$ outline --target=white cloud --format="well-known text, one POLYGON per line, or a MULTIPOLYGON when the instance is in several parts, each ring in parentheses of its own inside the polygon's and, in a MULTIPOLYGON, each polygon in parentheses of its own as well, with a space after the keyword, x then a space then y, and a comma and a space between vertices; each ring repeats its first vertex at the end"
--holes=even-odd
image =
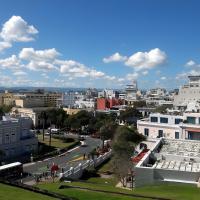
POLYGON ((29 69, 35 71, 48 71, 55 70, 58 68, 56 67, 52 64, 44 61, 31 61, 25 66, 29 69))
POLYGON ((13 75, 18 76, 23 76, 27 75, 27 73, 23 71, 17 71, 13 73, 13 75))
POLYGON ((112 81, 116 80, 116 77, 114 76, 110 76, 106 75, 105 78, 106 79, 110 81, 112 81))
POLYGON ((104 76, 105 74, 103 72, 92 69, 93 70, 90 70, 89 74, 91 75, 89 76, 96 78, 100 78, 104 76))
POLYGON ((12 44, 8 42, 2 41, 0 43, 0 52, 4 50, 5 49, 12 47, 12 44))
POLYGON ((195 64, 197 63, 192 60, 188 61, 186 64, 186 66, 191 67, 197 65, 195 64))
POLYGON ((20 65, 20 60, 18 59, 16 55, 11 55, 13 56, 4 59, 0 59, 0 67, 5 68, 3 69, 7 68, 12 69, 17 69, 22 67, 21 63, 20 65))
POLYGON ((33 35, 37 34, 38 32, 38 31, 34 26, 30 25, 23 19, 19 16, 13 16, 7 21, 3 24, 2 32, 1 30, 0 36, 4 41, 11 42, 28 42, 34 40, 33 35))
POLYGON ((138 52, 129 57, 127 61, 126 60, 125 65, 132 67, 137 71, 144 69, 150 69, 162 64, 164 64, 166 61, 167 57, 165 52, 160 50, 159 48, 154 48, 156 49, 153 49, 148 52, 138 52))
POLYGON ((60 67, 60 72, 68 76, 79 77, 83 77, 98 78, 102 78, 106 75, 103 72, 92 69, 76 61, 71 60, 59 61, 58 60, 54 63, 62 63, 62 65, 60 67))
POLYGON ((38 31, 34 26, 30 25, 23 19, 19 16, 12 16, 9 20, 4 23, 1 31, 0 32, 0 52, 4 50, 4 49, 11 48, 13 42, 26 42, 33 41, 34 39, 34 37, 32 37, 38 33, 38 31))
POLYGON ((184 72, 177 74, 175 79, 178 80, 186 80, 189 75, 195 75, 193 76, 200 75, 200 69, 194 69, 187 72, 184 72))
POLYGON ((38 50, 34 50, 34 48, 23 48, 19 54, 19 58, 22 60, 25 60, 29 62, 26 66, 28 69, 36 71, 47 71, 59 69, 54 65, 54 61, 60 53, 54 48, 50 49, 38 50))
POLYGON ((126 79, 129 81, 132 81, 137 79, 139 75, 137 72, 133 72, 135 73, 129 74, 126 75, 126 79))
POLYGON ((159 79, 164 80, 168 79, 164 76, 163 76, 159 79))
POLYGON ((106 58, 103 58, 103 62, 105 63, 116 62, 122 62, 127 60, 127 57, 125 56, 123 56, 117 52, 116 53, 106 58))
POLYGON ((200 75, 200 64, 194 61, 194 60, 190 60, 184 65, 189 68, 186 68, 191 70, 189 71, 185 71, 177 74, 175 78, 177 80, 186 80, 189 75, 200 75))
POLYGON ((141 73, 145 76, 146 75, 148 75, 148 71, 146 70, 141 73))
POLYGON ((24 60, 33 61, 33 60, 36 61, 51 61, 55 59, 59 54, 60 56, 60 54, 55 48, 49 49, 39 50, 35 50, 32 48, 23 48, 19 54, 19 58, 24 60))
POLYGON ((46 73, 42 73, 41 76, 47 79, 49 79, 49 77, 46 73))
POLYGON ((120 82, 124 82, 126 80, 123 78, 118 78, 117 81, 120 82))

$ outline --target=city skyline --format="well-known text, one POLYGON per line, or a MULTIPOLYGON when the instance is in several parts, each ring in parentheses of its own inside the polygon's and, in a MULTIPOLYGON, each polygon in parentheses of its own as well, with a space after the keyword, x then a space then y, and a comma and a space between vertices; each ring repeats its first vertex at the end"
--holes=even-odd
POLYGON ((0 73, 1 77, 0 86, 9 86, 62 87, 86 87, 109 88, 122 88, 136 78, 140 88, 164 87, 169 89, 178 87, 186 81, 186 76, 190 74, 195 75, 200 73, 200 55, 198 17, 200 17, 198 11, 199 1, 187 1, 183 2, 179 0, 162 2, 155 0, 150 2, 146 0, 140 1, 91 1, 61 1, 57 4, 44 1, 29 1, 19 0, 2 2, 0 10, 1 14, 0 23, 0 64, 1 68, 0 73))

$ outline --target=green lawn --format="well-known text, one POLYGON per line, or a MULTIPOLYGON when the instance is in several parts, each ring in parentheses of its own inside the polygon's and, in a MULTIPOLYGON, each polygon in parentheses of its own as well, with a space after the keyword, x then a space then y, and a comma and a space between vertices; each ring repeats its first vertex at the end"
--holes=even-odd
MULTIPOLYGON (((99 192, 95 192, 84 190, 76 189, 72 188, 62 189, 58 189, 60 185, 60 183, 52 183, 50 184, 43 184, 37 185, 41 188, 56 192, 57 193, 58 193, 72 197, 77 198, 80 200, 90 200, 88 199, 95 200, 145 200, 142 198, 136 198, 119 195, 109 194, 99 192)), ((146 200, 148 200, 147 198, 146 200)))
MULTIPOLYGON (((140 200, 143 198, 136 198, 125 196, 120 195, 106 194, 98 192, 94 192, 73 188, 58 189, 60 185, 77 186, 93 189, 97 189, 116 192, 121 192, 129 194, 135 194, 147 196, 163 197, 175 200, 200 200, 200 188, 197 188, 196 185, 174 183, 163 183, 158 185, 154 185, 136 188, 132 191, 119 188, 116 188, 117 181, 114 177, 108 178, 94 177, 96 178, 90 178, 84 181, 78 181, 70 183, 56 183, 42 184, 38 185, 38 187, 66 195, 77 198, 81 200, 93 199, 98 200, 136 200, 140 200)), ((98 173, 103 173, 108 171, 112 171, 111 168, 110 161, 109 161, 103 165, 98 169, 98 173)))
MULTIPOLYGON (((59 149, 68 147, 73 144, 75 144, 73 143, 77 141, 70 142, 66 142, 63 140, 55 138, 52 137, 51 140, 51 146, 55 148, 61 148, 59 149)), ((43 140, 43 135, 41 134, 37 136, 39 137, 38 138, 39 142, 43 143, 47 145, 49 145, 49 136, 46 136, 45 134, 44 141, 43 140)))
POLYGON ((63 185, 76 186, 84 187, 92 189, 99 189, 108 191, 121 192, 129 194, 136 194, 148 196, 162 197, 169 198, 175 200, 199 200, 200 198, 200 189, 195 186, 187 184, 176 184, 164 183, 159 185, 155 185, 138 188, 134 189, 133 191, 117 188, 115 187, 115 183, 116 183, 115 179, 92 178, 84 182, 61 183, 55 183, 45 184, 40 184, 39 187, 52 191, 56 192, 73 197, 76 197, 81 200, 87 200, 86 196, 87 197, 91 199, 97 199, 95 196, 97 195, 99 200, 103 199, 107 200, 118 199, 128 199, 126 200, 133 199, 143 199, 141 198, 135 198, 118 195, 118 196, 111 194, 105 194, 98 192, 85 191, 83 190, 71 188, 62 189, 58 189, 60 185, 61 184, 63 185))
POLYGON ((3 200, 57 200, 54 198, 39 194, 25 190, 10 186, 2 184, 0 184, 0 199, 3 200))
POLYGON ((154 196, 167 197, 176 200, 199 200, 200 198, 200 188, 197 188, 196 185, 182 184, 181 184, 164 183, 160 185, 148 186, 135 189, 135 191, 134 192, 138 194, 150 195, 154 196))
POLYGON ((109 160, 99 167, 98 168, 98 173, 103 173, 112 172, 113 171, 111 165, 111 161, 109 158, 109 160))

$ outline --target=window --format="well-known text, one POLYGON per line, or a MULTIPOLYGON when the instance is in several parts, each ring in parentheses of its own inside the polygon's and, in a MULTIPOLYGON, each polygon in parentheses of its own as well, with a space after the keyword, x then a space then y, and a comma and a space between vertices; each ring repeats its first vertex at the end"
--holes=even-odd
POLYGON ((161 117, 160 119, 160 123, 168 123, 168 118, 161 117))
POLYGON ((12 133, 11 138, 11 142, 16 142, 16 137, 15 133, 12 133))
POLYGON ((179 132, 175 132, 175 139, 179 139, 179 132))
POLYGON ((193 117, 187 117, 187 122, 191 124, 195 124, 195 119, 197 118, 193 117))
POLYGON ((10 142, 10 138, 9 135, 6 135, 5 138, 5 144, 8 144, 10 142))
POLYGON ((158 138, 164 137, 163 136, 163 130, 159 130, 158 133, 158 138))
POLYGON ((151 122, 158 122, 158 118, 156 117, 151 117, 151 122))
POLYGON ((144 134, 145 136, 149 136, 149 129, 147 128, 144 129, 144 134))
POLYGON ((175 118, 175 124, 178 124, 182 122, 183 120, 179 118, 175 118))
POLYGON ((3 138, 1 132, 0 134, 0 144, 4 143, 3 142, 3 138))

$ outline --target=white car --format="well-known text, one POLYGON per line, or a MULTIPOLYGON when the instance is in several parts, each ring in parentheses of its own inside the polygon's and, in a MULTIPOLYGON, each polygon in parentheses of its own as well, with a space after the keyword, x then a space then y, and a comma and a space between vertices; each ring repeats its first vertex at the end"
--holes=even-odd
POLYGON ((87 145, 85 141, 80 141, 82 147, 88 146, 87 145))

